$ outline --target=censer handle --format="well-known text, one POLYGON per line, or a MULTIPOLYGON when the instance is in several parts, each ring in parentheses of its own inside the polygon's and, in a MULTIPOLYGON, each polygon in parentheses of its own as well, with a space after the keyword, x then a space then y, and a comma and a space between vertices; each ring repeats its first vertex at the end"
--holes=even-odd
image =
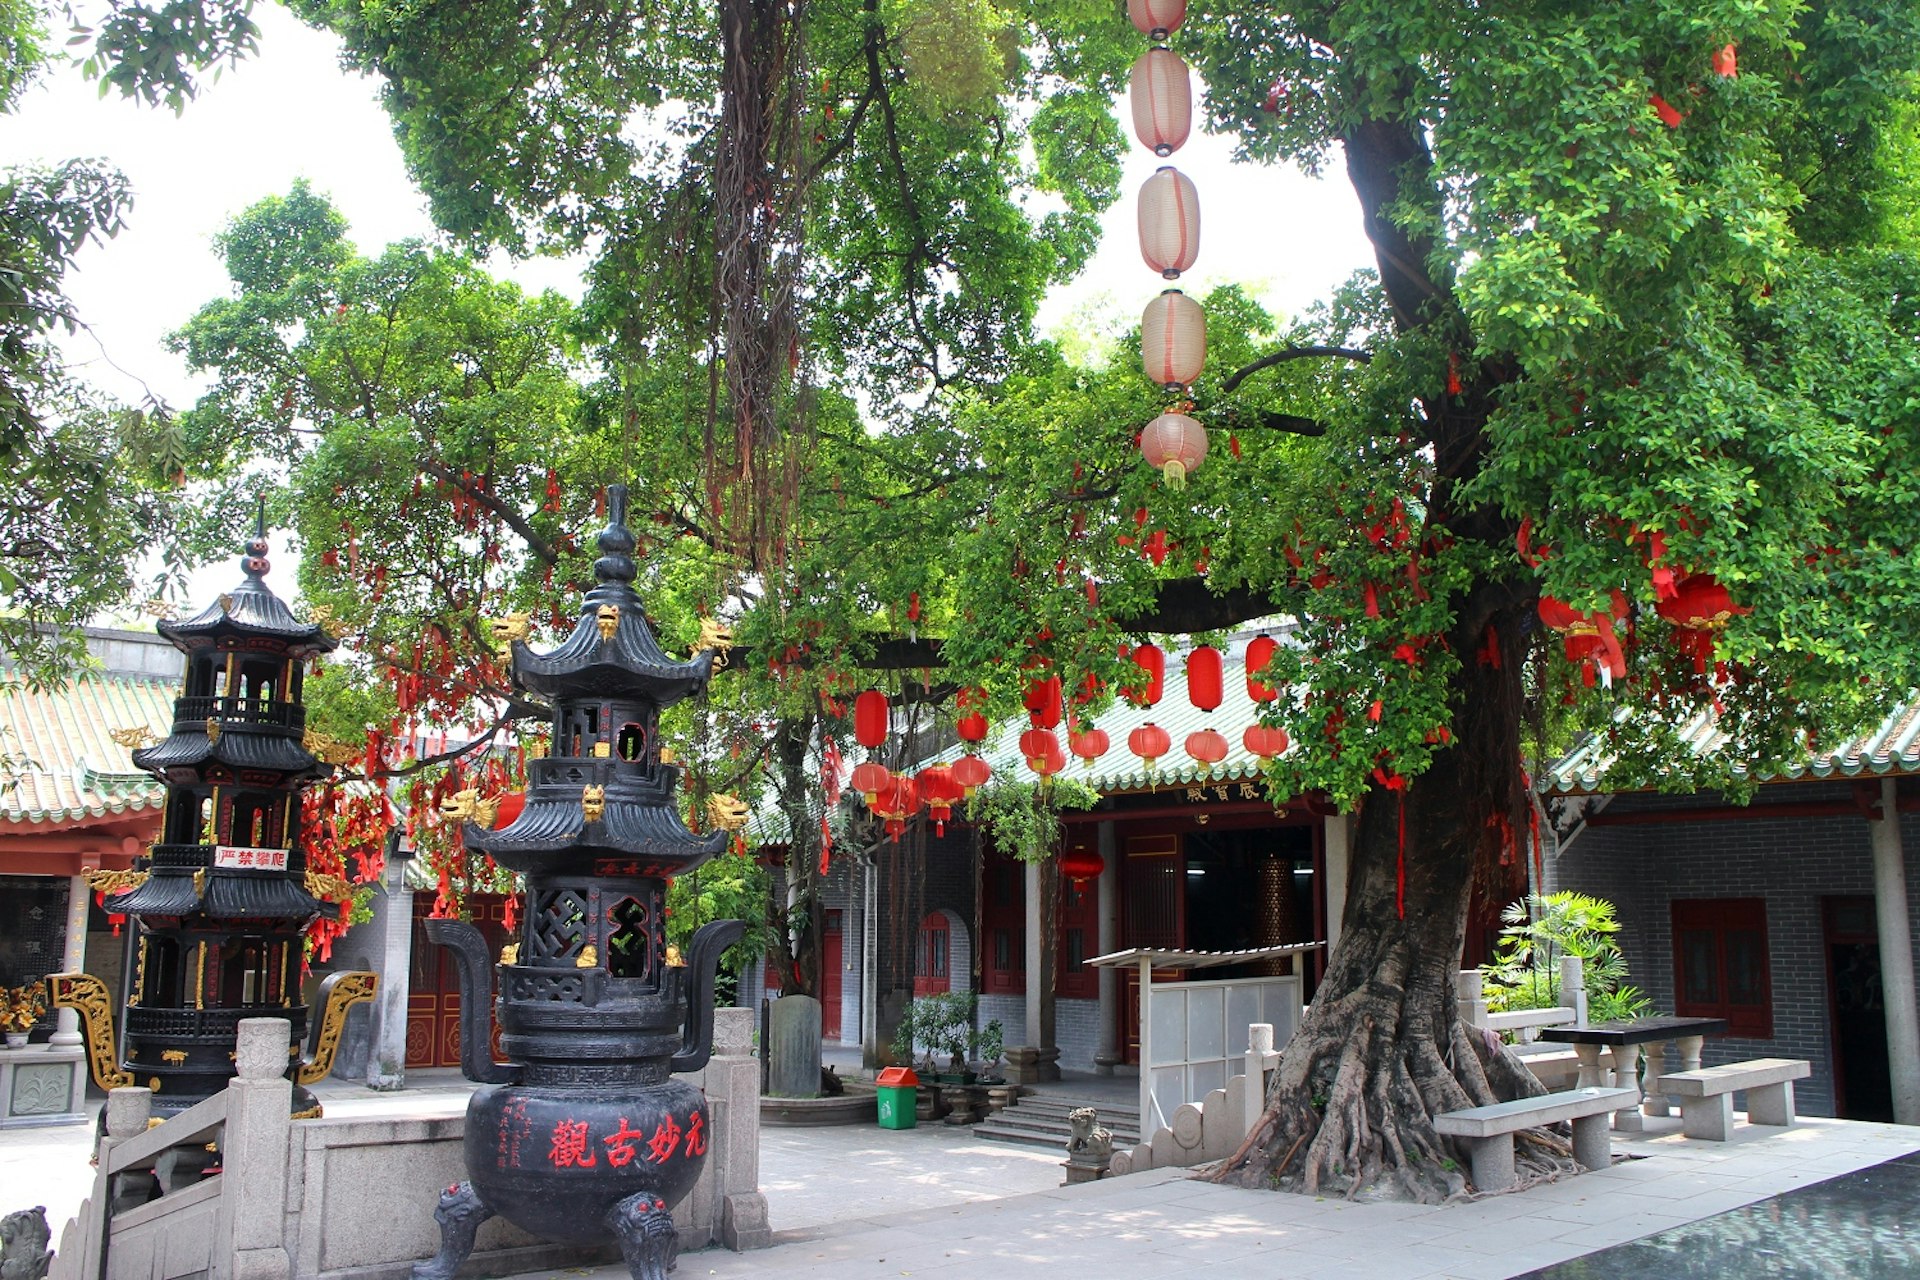
POLYGON ((472 924, 459 920, 429 919, 423 923, 429 941, 448 948, 455 958, 461 996, 460 1028, 462 1071, 466 1079, 485 1084, 509 1084, 519 1080, 520 1070, 517 1065, 494 1063, 491 1054, 491 1028, 488 1005, 491 988, 489 971, 492 960, 485 938, 472 924))
POLYGON ((682 1050, 673 1056, 671 1070, 676 1073, 698 1071, 706 1065, 711 1053, 714 1001, 714 981, 721 954, 744 935, 745 926, 742 921, 730 919, 710 922, 698 929, 689 944, 686 969, 688 1002, 682 1050))

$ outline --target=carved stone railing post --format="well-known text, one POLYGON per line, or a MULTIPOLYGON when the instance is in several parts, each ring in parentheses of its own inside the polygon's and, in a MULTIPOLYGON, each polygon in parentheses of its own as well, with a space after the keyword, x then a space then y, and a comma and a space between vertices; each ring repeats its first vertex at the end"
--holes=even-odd
POLYGON ((212 1265, 212 1280, 283 1280, 291 1274, 291 1263, 283 1241, 285 1188, 291 1127, 292 1083, 285 1077, 290 1055, 290 1024, 282 1018, 247 1018, 238 1024, 235 1079, 228 1085, 226 1126, 222 1146, 222 1193, 212 1265))

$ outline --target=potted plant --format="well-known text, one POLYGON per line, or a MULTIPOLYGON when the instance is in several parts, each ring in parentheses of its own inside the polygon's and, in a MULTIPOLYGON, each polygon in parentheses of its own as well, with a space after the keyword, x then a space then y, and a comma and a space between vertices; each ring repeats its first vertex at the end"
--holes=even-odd
POLYGON ((22 1048, 27 1044, 29 1032, 47 1010, 47 1001, 44 983, 38 982, 15 988, 0 988, 0 1032, 4 1032, 7 1048, 22 1048))
POLYGON ((951 992, 914 999, 901 1019, 892 1047, 896 1058, 912 1060, 916 1046, 926 1049, 925 1070, 935 1083, 972 1084, 977 1076, 969 1061, 988 1068, 999 1059, 1003 1046, 1003 1032, 998 1020, 990 1020, 984 1028, 976 1027, 977 997, 973 992, 951 992), (942 1071, 936 1064, 943 1056, 948 1068, 942 1071))

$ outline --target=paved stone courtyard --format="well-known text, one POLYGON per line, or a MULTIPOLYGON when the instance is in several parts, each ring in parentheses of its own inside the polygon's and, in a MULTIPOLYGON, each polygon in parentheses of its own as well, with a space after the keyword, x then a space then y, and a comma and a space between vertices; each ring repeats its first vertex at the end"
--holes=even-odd
MULTIPOLYGON (((683 1280, 783 1277, 864 1280, 905 1276, 1058 1278, 1064 1269, 1109 1280, 1167 1276, 1277 1280, 1503 1280, 1547 1268, 1540 1280, 1674 1276, 1858 1277, 1862 1280, 1920 1280, 1920 1166, 1888 1165, 1920 1151, 1920 1130, 1809 1118, 1787 1130, 1740 1127, 1726 1145, 1685 1140, 1674 1121, 1654 1121, 1649 1133, 1615 1135, 1615 1153, 1630 1155, 1612 1168, 1509 1195, 1442 1207, 1344 1202, 1217 1187, 1169 1170, 1071 1188, 1060 1188, 1059 1156, 1044 1150, 984 1142, 947 1126, 765 1129, 761 1169, 777 1243, 771 1250, 738 1255, 714 1249, 685 1255, 676 1274, 683 1280), (1683 1270, 1684 1261, 1745 1257, 1745 1269, 1683 1270), (1815 1198, 1771 1199, 1824 1183, 1815 1198), (1799 1260, 1777 1252, 1781 1240, 1805 1247, 1799 1260), (1599 1252, 1634 1240, 1651 1242, 1616 1254, 1599 1252)), ((46 1203, 50 1217, 71 1213, 88 1186, 87 1130, 71 1127, 0 1133, 0 1209, 46 1203)), ((462 1107, 467 1086, 451 1079, 393 1095, 330 1089, 333 1114, 450 1112, 462 1107)), ((624 1280, 624 1269, 539 1273, 543 1280, 624 1280)))

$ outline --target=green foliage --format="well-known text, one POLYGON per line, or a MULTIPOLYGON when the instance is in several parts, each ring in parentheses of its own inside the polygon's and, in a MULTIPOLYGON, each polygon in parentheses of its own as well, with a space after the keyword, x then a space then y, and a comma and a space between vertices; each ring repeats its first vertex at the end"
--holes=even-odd
POLYGON ((738 919, 746 924, 745 936, 721 956, 721 971, 738 979, 781 939, 770 926, 768 908, 772 885, 769 870, 743 850, 713 859, 691 873, 677 877, 668 885, 668 942, 684 950, 699 927, 716 919, 738 919))
POLYGON ((977 1026, 977 994, 971 991, 942 993, 913 999, 899 1022, 891 1048, 895 1061, 908 1062, 913 1058, 916 1047, 927 1050, 930 1057, 942 1055, 954 1062, 976 1062, 990 1065, 998 1059, 1003 1049, 1003 1028, 998 1019, 991 1019, 983 1026, 977 1026))
POLYGON ((1559 964, 1562 957, 1571 956, 1582 960, 1590 1022, 1636 1019, 1651 1011, 1651 1001, 1627 980, 1627 964, 1616 940, 1620 926, 1612 903, 1568 890, 1516 901, 1503 909, 1501 938, 1492 964, 1484 970, 1484 995, 1490 1010, 1497 1012, 1558 1007, 1561 1003, 1559 964))
POLYGON ((168 0, 158 5, 117 0, 108 0, 108 10, 95 27, 73 22, 71 44, 92 43, 92 50, 81 65, 88 76, 99 79, 103 96, 112 89, 150 105, 164 104, 178 113, 201 88, 201 74, 224 63, 231 65, 255 50, 258 30, 249 15, 254 0, 168 0))
POLYGON ((1065 810, 1087 810, 1097 805, 1100 796, 1084 783, 1058 775, 1044 784, 994 777, 965 803, 967 820, 986 827, 991 841, 1004 854, 1024 862, 1036 862, 1055 853, 1061 829, 1060 813, 1065 810))

